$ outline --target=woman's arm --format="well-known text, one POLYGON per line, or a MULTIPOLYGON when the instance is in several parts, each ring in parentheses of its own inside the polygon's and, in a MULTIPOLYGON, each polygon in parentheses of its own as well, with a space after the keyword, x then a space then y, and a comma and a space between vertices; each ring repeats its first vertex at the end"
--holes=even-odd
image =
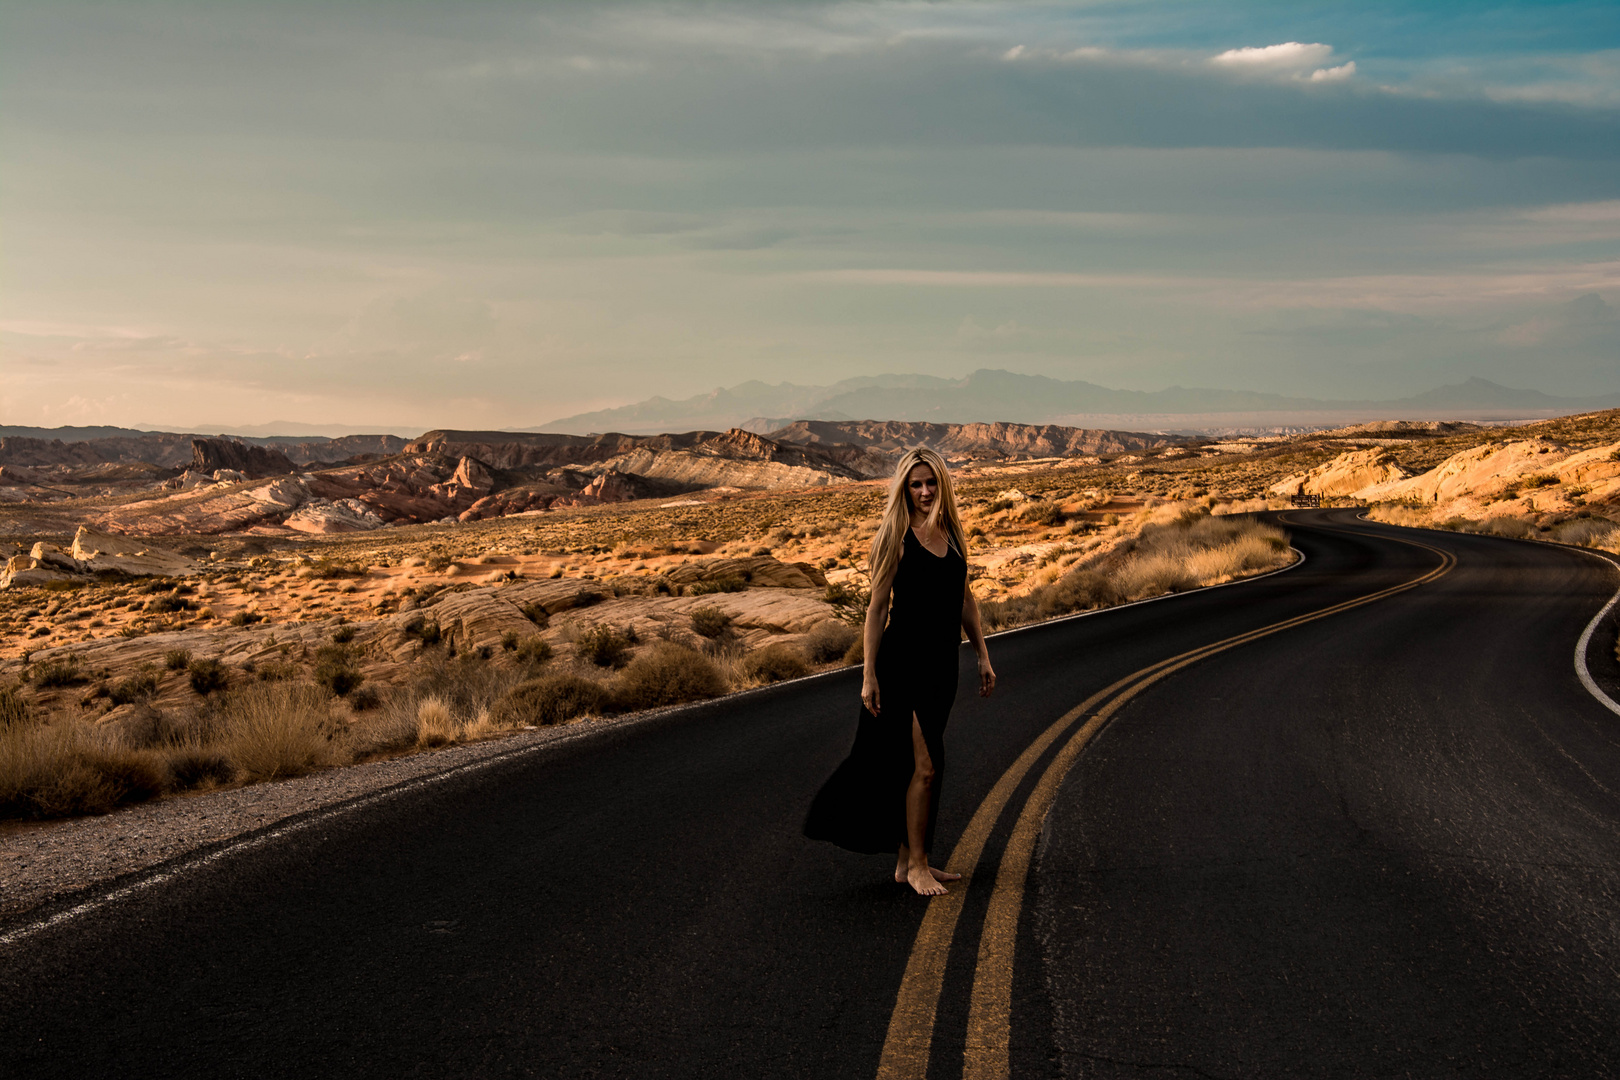
POLYGON ((996 685, 996 676, 990 661, 986 642, 982 629, 978 606, 969 586, 965 584, 962 612, 962 626, 978 654, 978 667, 980 679, 980 696, 989 696, 996 685))
POLYGON ((863 632, 863 682, 861 695, 863 703, 869 712, 875 716, 880 715, 879 687, 875 672, 876 660, 889 610, 896 567, 880 580, 873 582, 863 632))

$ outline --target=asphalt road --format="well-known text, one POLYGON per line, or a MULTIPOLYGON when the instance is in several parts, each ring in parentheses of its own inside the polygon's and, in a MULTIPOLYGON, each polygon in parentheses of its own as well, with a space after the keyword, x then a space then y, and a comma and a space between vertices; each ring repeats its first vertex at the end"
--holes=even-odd
MULTIPOLYGON (((1215 654, 1165 678, 1126 703, 1075 764, 1052 807, 1017 927, 1010 1030, 1012 1075, 1579 1075, 1620 1073, 1620 721, 1581 689, 1570 662, 1576 636, 1616 588, 1616 572, 1579 553, 1481 538, 1398 532, 1326 512, 1297 512, 1292 531, 1308 562, 1283 574, 993 638, 1001 689, 987 702, 972 696, 969 664, 950 728, 938 856, 943 859, 997 779, 1040 732, 1086 696, 1148 663, 1385 588, 1433 571, 1440 556, 1402 537, 1454 552, 1458 565, 1431 583, 1215 654)), ((847 750, 858 706, 858 672, 752 694, 456 777, 201 865, 0 949, 0 1076, 806 1076, 873 1077, 925 904, 888 878, 893 863, 803 841, 797 827, 813 792, 847 750)), ((929 1076, 961 1076, 979 931, 1000 857, 1031 776, 994 832, 966 894, 934 1026, 929 1076)), ((1612 630, 1590 650, 1596 675, 1613 679, 1612 630)))

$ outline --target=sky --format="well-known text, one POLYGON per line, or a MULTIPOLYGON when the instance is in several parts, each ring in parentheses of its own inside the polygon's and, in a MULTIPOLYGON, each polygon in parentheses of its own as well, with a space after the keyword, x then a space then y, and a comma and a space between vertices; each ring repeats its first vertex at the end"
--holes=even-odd
POLYGON ((398 430, 519 427, 654 396, 684 397, 751 379, 819 385, 858 375, 919 372, 952 378, 989 367, 1139 390, 1200 385, 1332 398, 1393 398, 1473 376, 1566 396, 1620 391, 1620 4, 1383 2, 697 3, 80 3, 0 1, 0 424, 110 424, 213 431, 280 420, 398 430))

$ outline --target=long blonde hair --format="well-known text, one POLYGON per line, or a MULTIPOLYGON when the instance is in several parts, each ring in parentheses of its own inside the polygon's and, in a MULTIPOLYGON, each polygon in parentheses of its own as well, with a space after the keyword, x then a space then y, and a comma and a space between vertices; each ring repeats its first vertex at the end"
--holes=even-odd
POLYGON ((893 574, 902 555, 906 533, 909 528, 912 508, 907 482, 911 470, 919 464, 926 465, 934 472, 938 486, 935 504, 927 519, 927 524, 936 531, 943 529, 950 543, 966 559, 966 542, 949 473, 942 458, 933 449, 918 447, 908 450, 899 460, 890 486, 887 503, 879 526, 872 540, 868 561, 870 580, 874 586, 893 574))

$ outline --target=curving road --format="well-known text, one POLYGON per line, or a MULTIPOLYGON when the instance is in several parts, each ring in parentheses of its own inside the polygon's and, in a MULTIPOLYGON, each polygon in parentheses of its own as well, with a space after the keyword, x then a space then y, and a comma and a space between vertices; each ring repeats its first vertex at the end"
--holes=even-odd
MULTIPOLYGON (((1307 563, 1283 574, 1002 635, 992 645, 1002 687, 988 703, 963 692, 951 724, 939 853, 978 861, 945 918, 885 878, 891 865, 802 841, 797 821, 852 736, 859 678, 851 672, 772 689, 501 762, 175 871, 158 884, 37 931, 24 919, 0 930, 0 1076, 29 1077, 264 1075, 437 1076, 940 1076, 1586 1076, 1620 1072, 1620 720, 1580 686, 1571 659, 1576 638, 1618 585, 1615 569, 1577 552, 1492 539, 1389 529, 1326 510, 1285 515, 1307 563)), ((1615 695, 1612 624, 1588 649, 1593 673, 1615 695)))

